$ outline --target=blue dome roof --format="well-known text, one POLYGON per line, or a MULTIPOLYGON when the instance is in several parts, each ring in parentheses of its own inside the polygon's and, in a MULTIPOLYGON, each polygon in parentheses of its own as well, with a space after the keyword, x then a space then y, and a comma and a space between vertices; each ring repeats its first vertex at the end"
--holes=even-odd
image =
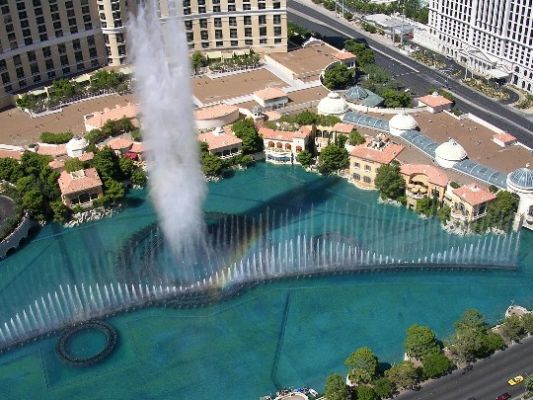
POLYGON ((533 171, 528 168, 520 168, 510 173, 508 177, 508 181, 514 186, 518 188, 528 190, 533 189, 533 171))

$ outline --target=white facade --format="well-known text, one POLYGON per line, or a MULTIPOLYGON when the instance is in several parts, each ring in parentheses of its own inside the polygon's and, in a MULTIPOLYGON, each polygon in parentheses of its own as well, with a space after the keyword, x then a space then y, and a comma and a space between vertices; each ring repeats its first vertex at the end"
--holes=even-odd
POLYGON ((429 24, 431 34, 435 36, 440 51, 445 55, 453 58, 465 65, 471 70, 488 77, 499 78, 505 78, 518 87, 533 94, 533 3, 529 0, 429 0, 429 24))
POLYGON ((520 198, 518 209, 515 218, 515 228, 522 226, 533 231, 533 171, 526 167, 518 169, 509 174, 507 178, 507 189, 511 192, 516 193, 520 198))

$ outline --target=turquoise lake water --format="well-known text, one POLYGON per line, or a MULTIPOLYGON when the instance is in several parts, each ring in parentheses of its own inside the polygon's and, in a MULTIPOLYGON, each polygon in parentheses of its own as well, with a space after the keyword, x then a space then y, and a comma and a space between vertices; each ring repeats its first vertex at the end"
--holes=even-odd
MULTIPOLYGON (((519 268, 515 271, 425 271, 373 273, 285 281, 260 286, 232 299, 211 307, 187 310, 165 309, 147 309, 115 316, 108 321, 119 331, 119 343, 113 354, 102 363, 88 369, 75 369, 62 364, 53 351, 57 337, 44 339, 0 356, 0 391, 2 399, 215 399, 254 399, 275 389, 276 385, 307 385, 322 387, 324 379, 330 372, 344 372, 343 363, 346 356, 357 347, 370 345, 383 361, 394 362, 400 360, 405 329, 414 322, 430 325, 442 339, 452 332, 453 322, 466 308, 475 307, 485 314, 490 322, 497 322, 511 302, 533 308, 533 234, 524 230, 521 237, 519 268)), ((113 263, 118 248, 135 232, 153 223, 157 218, 143 191, 130 195, 130 206, 113 218, 69 230, 53 225, 47 226, 23 249, 0 263, 0 314, 3 320, 62 282, 100 282, 112 279, 116 274, 113 263)), ((347 210, 362 218, 376 212, 383 216, 398 215, 410 224, 416 225, 421 221, 411 212, 377 204, 376 193, 361 191, 337 178, 322 178, 305 172, 299 167, 282 167, 259 164, 249 170, 217 183, 210 184, 205 211, 239 214, 258 212, 266 207, 299 209, 311 203, 322 212, 336 213, 339 209, 347 210)), ((387 245, 407 252, 416 245, 407 235, 382 236, 387 245)), ((89 344, 80 343, 81 347, 91 349, 94 344, 89 337, 89 344)))

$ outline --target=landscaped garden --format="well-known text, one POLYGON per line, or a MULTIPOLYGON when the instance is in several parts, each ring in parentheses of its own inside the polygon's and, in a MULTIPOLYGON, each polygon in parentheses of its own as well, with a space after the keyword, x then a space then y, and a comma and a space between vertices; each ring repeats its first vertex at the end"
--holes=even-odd
POLYGON ((501 86, 495 83, 488 81, 484 79, 476 78, 465 78, 462 82, 468 86, 484 94, 489 97, 502 101, 509 99, 509 94, 505 91, 501 89, 501 86))

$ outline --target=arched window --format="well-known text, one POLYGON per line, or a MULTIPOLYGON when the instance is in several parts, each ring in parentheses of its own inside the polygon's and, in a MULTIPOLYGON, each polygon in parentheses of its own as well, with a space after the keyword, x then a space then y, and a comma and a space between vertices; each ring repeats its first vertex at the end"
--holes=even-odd
POLYGON ((296 146, 296 153, 298 153, 302 152, 302 147, 300 146, 296 146))
POLYGON ((291 144, 287 143, 285 145, 285 149, 287 150, 291 150, 291 144))
POLYGON ((271 141, 268 142, 268 147, 271 148, 275 146, 275 143, 271 141))
POLYGON ((283 144, 281 142, 277 142, 276 145, 276 147, 281 149, 282 147, 283 149, 283 144))

